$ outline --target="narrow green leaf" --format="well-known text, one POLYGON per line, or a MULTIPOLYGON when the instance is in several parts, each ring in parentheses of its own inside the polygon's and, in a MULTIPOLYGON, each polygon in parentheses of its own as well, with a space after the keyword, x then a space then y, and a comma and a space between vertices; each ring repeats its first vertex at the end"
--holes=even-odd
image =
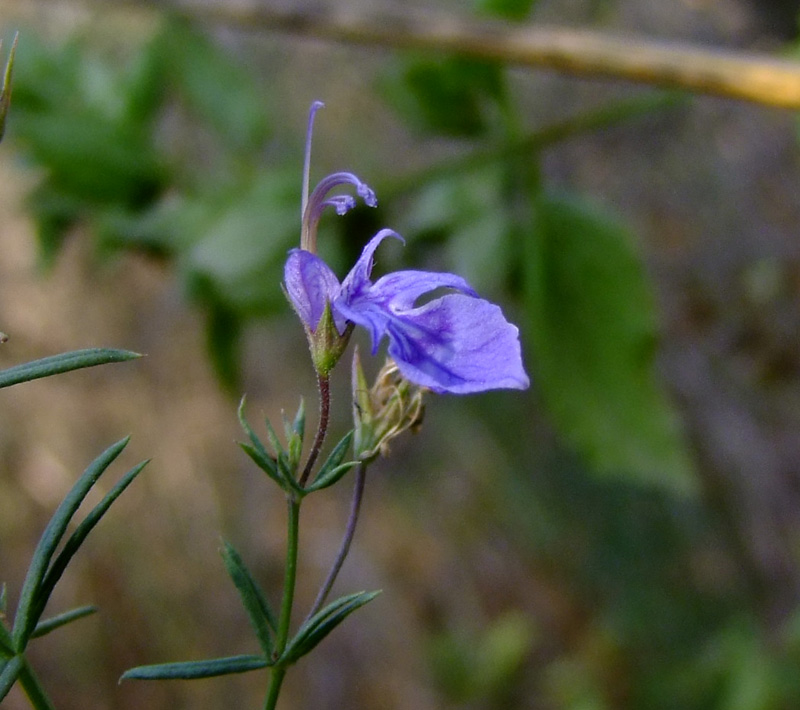
MULTIPOLYGON (((0 89, 0 142, 4 135, 8 110, 10 105, 12 89, 11 84, 11 80, 15 55, 18 39, 18 33, 16 33, 10 50, 7 62, 4 69, 2 86, 0 89)), ((2 49, 2 41, 0 41, 0 49, 2 49)))
POLYGON ((309 490, 318 490, 333 484, 348 470, 357 463, 355 461, 345 464, 346 467, 336 479, 328 482, 333 472, 340 467, 351 444, 354 432, 351 430, 339 441, 318 472, 309 490))
POLYGON ((264 593, 249 571, 238 553, 226 540, 221 551, 226 568, 238 591, 260 643, 264 654, 268 659, 272 654, 273 646, 271 630, 277 630, 277 622, 264 593))
POLYGON ((5 662, 0 671, 0 702, 4 699, 13 685, 17 681, 20 672, 24 664, 24 658, 18 655, 5 662))
POLYGON ((23 658, 23 663, 18 676, 19 682, 28 698, 31 704, 35 710, 55 710, 55 707, 45 692, 44 689, 28 663, 23 658))
POLYGON ((331 486, 338 482, 350 469, 358 465, 362 461, 348 461, 326 472, 325 476, 318 476, 314 483, 306 488, 306 492, 318 491, 331 486))
POLYGON ((528 327, 523 329, 530 337, 539 391, 557 428, 597 471, 664 485, 685 493, 695 487, 691 467, 675 414, 657 380, 654 365, 657 329, 654 303, 643 265, 633 250, 631 236, 608 216, 575 200, 542 195, 536 203, 535 231, 525 240, 526 257, 524 267, 528 327))
POLYGON ((240 424, 252 443, 252 447, 243 444, 239 444, 258 466, 274 479, 280 483, 279 475, 275 458, 268 452, 266 448, 250 426, 244 415, 244 410, 246 397, 242 397, 237 413, 240 424))
POLYGON ((63 548, 48 570, 36 595, 37 611, 41 613, 55 586, 72 558, 88 535, 113 503, 147 465, 149 461, 144 461, 128 471, 84 519, 68 539, 63 548))
POLYGON ((273 459, 266 457, 263 453, 247 443, 241 442, 237 442, 240 447, 251 459, 259 467, 283 489, 285 490, 287 485, 278 471, 277 464, 273 459))
POLYGON ((14 650, 13 641, 9 632, 5 625, 3 618, 0 618, 0 656, 7 657, 13 656, 15 652, 14 650))
POLYGON ((72 622, 90 615, 98 611, 96 606, 87 605, 68 611, 45 620, 38 623, 30 637, 35 638, 43 636, 58 628, 72 622))
POLYGON ((209 660, 171 663, 141 666, 128 670, 122 675, 120 680, 132 679, 145 680, 181 679, 187 680, 212 677, 261 669, 271 665, 264 657, 253 655, 241 655, 209 660))
POLYGON ((70 352, 48 357, 13 367, 0 371, 0 388, 6 387, 20 383, 84 368, 110 363, 127 361, 141 357, 138 353, 122 350, 97 348, 70 352))
POLYGON ((267 424, 271 443, 278 441, 278 459, 273 458, 260 440, 252 430, 245 418, 243 413, 245 398, 243 398, 240 404, 238 412, 240 423, 250 439, 252 446, 243 443, 239 444, 243 451, 287 493, 292 492, 301 496, 306 492, 297 483, 292 473, 292 469, 285 453, 281 447, 276 434, 267 420, 267 424))
POLYGON ((0 587, 0 616, 4 616, 6 612, 7 608, 7 588, 4 582, 0 587))
POLYGON ((37 598, 46 572, 56 548, 61 540, 71 519, 89 491, 103 473, 123 450, 129 441, 128 436, 110 447, 94 460, 76 482, 56 510, 44 531, 32 558, 22 589, 14 621, 13 636, 15 647, 21 650, 25 645, 38 620, 33 612, 37 604, 37 598))
POLYGON ((283 663, 293 663, 312 650, 335 628, 354 611, 363 606, 379 595, 380 591, 373 592, 360 592, 345 596, 338 599, 327 606, 302 625, 295 636, 290 642, 280 660, 283 663))

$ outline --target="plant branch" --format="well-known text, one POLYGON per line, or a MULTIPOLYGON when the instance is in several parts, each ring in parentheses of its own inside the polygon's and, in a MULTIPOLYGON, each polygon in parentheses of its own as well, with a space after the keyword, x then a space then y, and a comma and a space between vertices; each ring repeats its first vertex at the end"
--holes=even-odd
POLYGON ((308 620, 321 609, 337 577, 348 554, 355 532, 365 485, 367 464, 362 462, 358 466, 356 472, 356 478, 350 512, 344 536, 337 556, 325 581, 322 586, 314 603, 307 616, 308 620))
POLYGON ((395 198, 405 193, 411 193, 423 186, 442 179, 460 175, 496 162, 534 153, 579 135, 617 125, 622 121, 686 105, 688 98, 685 94, 656 92, 617 101, 568 119, 559 121, 513 140, 494 145, 474 148, 464 155, 449 158, 405 175, 388 179, 381 187, 381 195, 395 198))
POLYGON ((362 7, 299 8, 250 3, 203 3, 175 0, 166 3, 144 0, 150 6, 177 10, 201 21, 210 21, 249 29, 278 31, 307 37, 353 44, 450 53, 529 67, 546 68, 581 76, 603 76, 721 96, 788 108, 800 108, 800 63, 757 53, 699 47, 682 43, 639 39, 589 30, 566 29, 529 24, 517 24, 406 12, 398 14, 364 12, 362 7))

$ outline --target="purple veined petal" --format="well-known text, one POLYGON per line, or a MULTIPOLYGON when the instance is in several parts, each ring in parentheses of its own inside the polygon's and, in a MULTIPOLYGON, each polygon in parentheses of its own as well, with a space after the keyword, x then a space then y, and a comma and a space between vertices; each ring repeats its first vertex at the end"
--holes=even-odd
POLYGON ((507 321, 498 306, 482 299, 460 294, 448 294, 421 307, 390 318, 387 329, 390 342, 388 352, 408 380, 439 393, 465 394, 503 388, 524 389, 530 385, 522 363, 518 329, 507 321))
POLYGON ((391 237, 397 239, 405 245, 405 240, 392 229, 381 229, 365 246, 358 260, 342 282, 342 299, 349 303, 371 286, 370 277, 374 261, 373 257, 377 248, 384 239, 391 237))
POLYGON ((340 296, 332 304, 335 317, 350 321, 367 329, 370 333, 372 346, 372 355, 376 354, 381 341, 387 333, 390 320, 390 314, 387 308, 378 302, 367 299, 363 299, 352 304, 340 296))
POLYGON ((356 264, 344 280, 338 297, 333 303, 334 313, 370 331, 373 355, 385 335, 389 337, 389 355, 394 358, 404 376, 411 381, 434 391, 464 394, 502 388, 524 389, 530 385, 522 363, 518 329, 506 320, 499 307, 479 297, 464 279, 454 274, 417 271, 401 271, 388 274, 372 284, 370 280, 375 250, 388 237, 403 239, 392 230, 386 229, 377 233, 365 247, 356 264), (441 296, 420 307, 413 306, 420 296, 439 288, 451 288, 462 292, 441 296))
POLYGON ((417 299, 425 294, 440 288, 451 288, 473 297, 479 297, 465 279, 453 273, 406 270, 387 274, 376 281, 370 290, 373 295, 385 297, 390 308, 394 310, 407 310, 413 308, 417 299))
MULTIPOLYGON (((340 290, 338 278, 326 263, 316 255, 301 249, 291 249, 284 268, 284 280, 287 293, 296 311, 305 325, 314 333, 327 303, 333 302, 340 290)), ((338 318, 335 323, 341 333, 344 328, 344 321, 338 318)))
POLYGON ((506 320, 499 307, 485 300, 460 294, 449 294, 393 319, 388 328, 390 340, 389 352, 406 378, 435 391, 463 394, 502 388, 524 389, 530 385, 522 364, 518 329, 506 320))

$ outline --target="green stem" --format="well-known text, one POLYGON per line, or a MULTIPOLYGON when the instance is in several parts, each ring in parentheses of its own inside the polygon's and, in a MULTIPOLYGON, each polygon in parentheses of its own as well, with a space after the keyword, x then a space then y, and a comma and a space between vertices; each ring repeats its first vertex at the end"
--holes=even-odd
MULTIPOLYGON (((287 501, 288 509, 288 522, 287 553, 283 592, 275 646, 275 657, 280 658, 284 651, 288 642, 296 579, 299 536, 299 525, 300 501, 290 497, 287 501)), ((269 710, 275 710, 282 682, 286 672, 286 667, 276 666, 271 673, 270 683, 264 709, 269 710)))
POLYGON ((276 668, 272 670, 269 688, 264 708, 267 710, 275 710, 283 679, 286 673, 286 668, 276 668))
POLYGON ((686 97, 670 92, 660 92, 612 102, 598 109, 589 111, 572 118, 561 120, 526 135, 519 135, 512 140, 508 138, 498 144, 472 150, 468 154, 449 159, 393 180, 382 187, 381 192, 385 200, 416 191, 423 185, 485 167, 500 161, 531 154, 577 136, 618 124, 624 120, 634 119, 652 113, 682 105, 687 101, 686 97))
POLYGON ((19 681, 23 688, 33 707, 37 710, 55 710, 54 706, 50 700, 27 662, 24 663, 19 673, 19 681))

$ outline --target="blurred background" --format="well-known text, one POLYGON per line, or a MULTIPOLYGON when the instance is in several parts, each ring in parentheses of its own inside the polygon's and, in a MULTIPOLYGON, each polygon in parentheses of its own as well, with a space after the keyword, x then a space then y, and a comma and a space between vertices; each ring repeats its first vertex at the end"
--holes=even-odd
MULTIPOLYGON (((0 25, 4 48, 19 29, 10 118, 0 155, 0 329, 11 337, 0 349, 0 367, 88 346, 123 347, 147 354, 144 359, 12 387, 0 394, 0 574, 14 606, 36 539, 71 483, 100 451, 129 432, 133 437, 118 471, 149 456, 152 463, 107 515, 59 584, 50 612, 93 602, 101 612, 33 644, 30 656, 58 710, 259 707, 266 687, 263 673, 193 682, 116 683, 134 665, 257 652, 256 642, 217 551, 229 539, 276 600, 283 573, 284 505, 280 493, 240 452, 236 407, 245 392, 251 424, 294 410, 303 395, 314 412, 315 386, 303 333, 279 290, 285 251, 298 243, 303 140, 310 101, 327 102, 317 119, 311 179, 350 169, 376 189, 380 208, 322 220, 321 253, 343 275, 373 232, 391 225, 408 244, 382 247, 376 270, 424 268, 459 272, 520 326, 532 390, 428 399, 425 426, 370 470, 360 528, 336 590, 384 589, 379 598, 342 626, 288 674, 281 707, 319 709, 774 710, 800 707, 800 517, 800 266, 797 119, 792 111, 605 80, 589 80, 455 56, 305 39, 234 19, 237 5, 208 0, 178 14, 165 2, 2 0, 0 25)), ((797 52, 797 2, 754 0, 510 0, 390 2, 334 3, 332 10, 425 12, 548 24, 789 56, 797 52)), ((310 604, 339 544, 349 504, 348 479, 304 505, 298 614, 310 604)), ((334 435, 349 428, 348 366, 334 372, 334 435)), ((11 710, 29 707, 16 690, 2 704, 11 710)))

